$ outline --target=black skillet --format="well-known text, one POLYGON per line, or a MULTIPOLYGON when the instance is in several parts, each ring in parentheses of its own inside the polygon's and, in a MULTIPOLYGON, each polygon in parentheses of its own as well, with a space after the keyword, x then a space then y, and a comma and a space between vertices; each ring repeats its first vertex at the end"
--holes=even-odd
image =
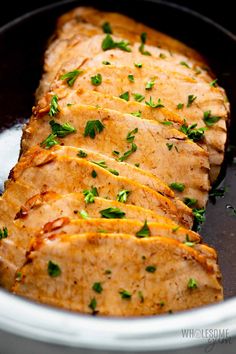
MULTIPOLYGON (((207 208, 207 217, 201 231, 204 241, 215 247, 219 254, 219 260, 223 275, 223 282, 226 298, 236 296, 236 208, 236 168, 236 160, 233 164, 233 156, 236 150, 232 147, 236 144, 236 66, 236 39, 234 35, 212 21, 181 6, 161 1, 130 0, 120 1, 105 1, 87 0, 85 1, 67 1, 49 6, 42 10, 37 10, 12 22, 0 29, 0 133, 29 117, 31 113, 31 108, 34 103, 34 93, 42 73, 43 55, 46 48, 47 42, 55 27, 56 20, 60 14, 78 5, 91 5, 106 10, 124 13, 180 40, 201 52, 208 60, 218 79, 219 84, 225 88, 232 107, 231 124, 229 132, 229 147, 218 185, 225 187, 226 191, 223 198, 211 198, 207 208)), ((1 154, 7 159, 4 152, 4 147, 2 147, 1 154)), ((18 145, 15 152, 17 157, 18 145)))

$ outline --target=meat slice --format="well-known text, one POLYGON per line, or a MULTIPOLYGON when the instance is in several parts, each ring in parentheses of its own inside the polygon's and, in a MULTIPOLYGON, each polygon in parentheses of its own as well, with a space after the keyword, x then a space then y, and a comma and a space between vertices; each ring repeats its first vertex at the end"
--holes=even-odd
MULTIPOLYGON (((185 188, 182 192, 176 192, 182 199, 188 197, 197 199, 199 206, 205 206, 209 187, 208 172, 209 168, 208 153, 196 144, 189 140, 186 135, 169 126, 150 120, 140 119, 131 115, 123 114, 115 111, 80 105, 71 105, 73 106, 63 108, 56 117, 58 124, 69 123, 75 128, 77 132, 69 135, 63 139, 63 144, 98 151, 105 155, 112 157, 114 156, 113 151, 118 151, 121 159, 123 154, 131 149, 132 144, 127 142, 127 136, 132 132, 137 130, 134 141, 138 149, 129 155, 125 161, 130 164, 139 164, 140 168, 150 172, 162 179, 165 183, 170 184, 177 182, 184 184, 185 188), (84 136, 85 129, 88 121, 94 120, 100 120, 105 128, 93 139, 88 136, 84 136), (168 144, 172 144, 173 149, 169 150, 168 144)), ((52 119, 47 115, 40 118, 33 118, 26 129, 22 144, 23 150, 24 151, 33 146, 42 142, 51 132, 49 122, 52 119)))
POLYGON ((189 208, 181 208, 177 209, 176 205, 168 198, 150 188, 128 178, 114 175, 105 169, 93 163, 80 158, 74 158, 64 155, 60 156, 57 152, 49 151, 36 147, 24 156, 12 171, 11 175, 11 179, 8 183, 7 189, 4 195, 5 200, 9 200, 14 203, 20 208, 25 202, 28 199, 36 194, 48 191, 54 191, 63 194, 75 192, 84 192, 86 197, 89 192, 92 200, 95 195, 113 200, 119 199, 119 193, 123 191, 127 191, 127 203, 137 205, 154 211, 160 214, 168 217, 180 223, 191 227, 192 223, 192 214, 189 208))
POLYGON ((133 236, 124 234, 86 233, 78 235, 70 235, 60 234, 41 240, 36 238, 32 245, 28 260, 20 272, 21 276, 13 288, 13 293, 48 304, 84 313, 97 313, 101 315, 127 316, 150 315, 164 313, 170 311, 177 311, 220 301, 222 300, 222 288, 219 281, 219 272, 215 270, 213 266, 208 264, 206 258, 193 249, 174 240, 160 237, 153 237, 146 239, 139 239, 133 236))

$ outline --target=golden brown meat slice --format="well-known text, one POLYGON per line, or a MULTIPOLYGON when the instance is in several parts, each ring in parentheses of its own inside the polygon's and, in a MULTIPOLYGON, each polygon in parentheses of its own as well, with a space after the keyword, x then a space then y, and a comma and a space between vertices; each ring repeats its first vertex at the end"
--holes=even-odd
POLYGON ((160 214, 171 218, 180 223, 191 227, 192 223, 192 214, 191 210, 185 206, 183 208, 177 204, 176 205, 168 198, 148 187, 126 177, 117 176, 100 166, 78 157, 73 158, 59 153, 60 149, 53 151, 44 150, 39 147, 35 147, 25 155, 13 169, 3 198, 16 204, 20 208, 25 202, 28 199, 36 194, 48 191, 54 191, 63 194, 75 192, 84 192, 86 203, 92 203, 95 196, 106 198, 119 201, 123 198, 122 194, 125 190, 126 196, 125 201, 129 204, 137 205, 154 211, 160 214))
MULTIPOLYGON (((116 111, 103 109, 80 105, 74 105, 62 108, 55 118, 59 124, 69 123, 76 129, 76 133, 68 135, 62 140, 63 144, 98 151, 106 156, 114 157, 114 151, 120 154, 116 155, 119 160, 124 160, 130 164, 139 164, 140 168, 152 173, 157 176, 169 185, 174 183, 181 184, 182 188, 175 188, 180 198, 184 199, 187 197, 196 199, 200 207, 205 206, 207 199, 207 194, 209 187, 208 172, 209 168, 208 153, 192 141, 188 139, 186 135, 171 127, 151 120, 140 119, 131 115, 126 114, 122 114, 116 111), (100 133, 96 134, 95 138, 86 135, 86 128, 91 121, 99 121, 104 127, 100 133)), ((33 118, 25 131, 22 143, 23 151, 26 151, 28 148, 40 143, 51 133, 49 122, 52 119, 47 115, 40 118, 33 118)))
POLYGON ((49 238, 35 239, 32 245, 28 260, 22 269, 13 289, 14 293, 48 304, 84 313, 94 313, 102 315, 127 316, 148 315, 160 314, 170 311, 184 310, 202 305, 221 301, 223 297, 222 288, 219 281, 221 275, 212 265, 208 264, 206 258, 193 249, 175 240, 155 236, 147 239, 139 239, 131 235, 121 234, 86 233, 78 235, 57 234, 49 238))

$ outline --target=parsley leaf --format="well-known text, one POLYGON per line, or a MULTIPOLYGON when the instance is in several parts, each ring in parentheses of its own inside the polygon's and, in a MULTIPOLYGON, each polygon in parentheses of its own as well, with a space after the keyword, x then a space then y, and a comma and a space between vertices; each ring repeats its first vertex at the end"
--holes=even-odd
POLYGON ((133 112, 130 114, 132 115, 139 118, 140 118, 142 113, 139 109, 139 111, 133 112))
POLYGON ((130 143, 132 143, 134 141, 135 137, 136 136, 132 134, 136 134, 138 132, 138 128, 133 129, 135 130, 130 131, 127 135, 126 140, 130 143))
POLYGON ((131 149, 125 152, 122 156, 118 158, 118 161, 122 162, 126 160, 129 156, 137 150, 137 146, 134 142, 133 144, 132 142, 131 149))
POLYGON ((117 170, 109 168, 108 167, 106 164, 107 163, 103 160, 97 162, 95 161, 90 161, 93 163, 105 169, 111 173, 117 176, 119 175, 119 172, 117 170))
POLYGON ((101 133, 105 127, 100 120, 90 120, 89 122, 88 120, 84 131, 84 135, 85 137, 90 136, 90 138, 94 139, 96 135, 96 133, 101 133))
POLYGON ((83 158, 87 157, 87 153, 82 150, 79 150, 79 152, 77 154, 78 157, 83 158))
POLYGON ((141 53, 141 54, 149 56, 151 56, 151 53, 149 51, 145 51, 145 45, 147 38, 147 33, 143 32, 140 36, 141 41, 141 45, 139 46, 139 50, 141 53))
POLYGON ((142 228, 136 233, 136 237, 141 238, 149 237, 150 235, 150 230, 147 223, 147 220, 145 220, 145 222, 142 228))
POLYGON ((133 83, 134 83, 134 75, 130 74, 128 76, 129 81, 133 83))
POLYGON ((57 277, 61 275, 61 270, 59 266, 55 263, 50 260, 48 263, 48 272, 49 276, 53 277, 57 277))
POLYGON ((104 33, 108 34, 112 34, 112 31, 111 26, 109 22, 105 22, 104 24, 103 22, 102 28, 104 32, 104 33))
POLYGON ((142 68, 143 64, 141 63, 134 63, 135 67, 140 68, 142 68))
POLYGON ((97 86, 99 86, 102 82, 102 75, 99 73, 97 74, 96 75, 91 77, 91 81, 92 85, 97 86))
POLYGON ((204 117, 203 119, 206 125, 209 127, 213 126, 214 124, 220 120, 220 117, 218 116, 213 116, 211 115, 211 111, 209 110, 210 111, 205 111, 204 113, 204 117))
POLYGON ((184 202, 188 207, 192 207, 196 205, 197 203, 197 199, 193 198, 186 197, 185 199, 184 197, 184 202))
POLYGON ((178 110, 183 109, 184 105, 183 103, 179 103, 177 106, 177 108, 178 110))
POLYGON ((105 51, 111 49, 118 48, 122 50, 127 52, 131 52, 131 48, 129 46, 130 43, 127 41, 121 40, 123 41, 117 42, 115 42, 110 34, 107 34, 107 35, 104 39, 102 43, 102 49, 105 51))
POLYGON ((209 85, 212 87, 217 87, 217 83, 218 79, 217 78, 211 82, 210 83, 209 85))
POLYGON ((42 147, 46 147, 44 148, 48 149, 55 145, 57 145, 60 143, 54 138, 58 137, 54 134, 50 134, 43 142, 41 142, 40 146, 42 147))
POLYGON ((190 278, 188 282, 187 286, 189 289, 193 289, 197 288, 197 282, 194 278, 190 278))
POLYGON ((97 302, 95 298, 91 299, 91 300, 88 306, 94 313, 97 306, 97 302))
POLYGON ((154 273, 156 270, 156 266, 150 265, 146 267, 145 270, 150 273, 154 273))
POLYGON ((130 194, 130 191, 126 190, 122 190, 118 193, 117 197, 117 201, 124 203, 127 202, 128 195, 130 194))
POLYGON ((127 300, 131 299, 132 295, 129 291, 122 289, 124 290, 120 290, 119 293, 120 294, 122 299, 126 299, 127 300))
POLYGON ((80 214, 83 220, 84 219, 88 219, 89 218, 88 214, 85 210, 81 210, 80 213, 80 214))
POLYGON ((180 63, 181 65, 186 67, 190 69, 190 67, 186 62, 182 61, 180 63))
POLYGON ((51 100, 50 105, 49 116, 52 117, 56 116, 60 111, 59 109, 58 100, 58 96, 56 95, 54 95, 51 100))
POLYGON ((205 215, 206 211, 205 208, 199 209, 195 209, 197 208, 193 209, 194 220, 196 228, 198 228, 200 224, 203 224, 201 223, 205 222, 205 215))
POLYGON ((145 98, 146 97, 138 93, 133 93, 135 94, 132 94, 135 100, 135 101, 140 102, 142 102, 145 98))
POLYGON ((102 61, 102 64, 105 65, 110 65, 112 64, 108 61, 102 61))
POLYGON ((100 282, 95 282, 92 287, 92 289, 96 292, 100 294, 101 292, 102 294, 103 288, 100 282))
POLYGON ((126 101, 129 101, 129 92, 127 92, 129 91, 125 92, 118 97, 126 101))
POLYGON ((119 208, 115 208, 111 207, 112 208, 108 208, 100 211, 100 213, 102 217, 102 218, 111 219, 121 219, 125 217, 125 212, 121 211, 119 208))
POLYGON ((183 192, 185 188, 185 185, 182 183, 172 182, 174 183, 172 183, 169 185, 171 189, 181 192, 183 192))
POLYGON ((197 124, 194 124, 190 126, 187 125, 186 120, 185 123, 180 127, 180 131, 184 133, 184 134, 188 136, 188 138, 194 141, 198 141, 202 139, 204 135, 206 128, 203 128, 195 129, 197 126, 197 124))
POLYGON ((60 80, 66 80, 66 81, 68 85, 68 86, 72 87, 74 84, 77 78, 77 77, 83 72, 79 70, 75 70, 70 72, 69 72, 65 74, 60 77, 60 80))
POLYGON ((161 59, 166 59, 166 55, 164 53, 160 53, 159 56, 161 59))
POLYGON ((98 196, 98 192, 96 187, 92 187, 91 190, 84 190, 83 193, 85 197, 85 201, 87 204, 92 203, 94 203, 95 197, 98 196))
POLYGON ((8 237, 8 231, 7 227, 3 227, 2 230, 0 227, 0 240, 1 240, 8 237))
POLYGON ((173 122, 169 121, 162 121, 161 124, 169 126, 172 126, 173 124, 173 122))
POLYGON ((75 133, 76 131, 76 129, 68 123, 61 124, 57 123, 53 120, 52 119, 49 123, 51 127, 52 131, 52 133, 56 136, 60 138, 63 138, 70 134, 75 133))
POLYGON ((187 107, 190 107, 195 100, 196 100, 197 96, 191 95, 188 96, 187 107))
POLYGON ((152 99, 152 97, 150 97, 149 102, 145 101, 145 104, 150 107, 153 108, 161 108, 165 106, 162 104, 162 103, 160 98, 159 98, 157 103, 155 104, 152 99))
POLYGON ((169 151, 173 148, 173 142, 171 145, 170 143, 166 143, 166 145, 169 151))
POLYGON ((147 82, 145 88, 146 90, 150 90, 154 87, 155 83, 155 81, 151 80, 147 82))
POLYGON ((91 174, 92 177, 95 178, 97 177, 97 173, 94 169, 91 174))

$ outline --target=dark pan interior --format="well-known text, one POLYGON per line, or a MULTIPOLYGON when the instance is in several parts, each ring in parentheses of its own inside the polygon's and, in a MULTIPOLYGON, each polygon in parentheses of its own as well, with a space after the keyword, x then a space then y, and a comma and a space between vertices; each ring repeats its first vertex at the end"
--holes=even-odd
MULTIPOLYGON (((22 120, 29 117, 31 113, 31 108, 34 103, 34 93, 42 73, 43 56, 48 40, 54 29, 56 19, 60 14, 77 5, 93 5, 102 9, 117 11, 127 14, 157 29, 177 38, 201 52, 208 60, 220 83, 226 90, 232 106, 232 113, 229 140, 230 149, 227 153, 226 160, 218 184, 226 187, 225 197, 210 201, 207 208, 207 219, 201 231, 205 241, 216 248, 219 254, 219 260, 223 275, 223 283, 225 291, 225 298, 236 296, 236 208, 236 186, 236 165, 235 150, 231 145, 236 145, 236 118, 235 113, 236 91, 236 54, 235 37, 215 24, 178 6, 156 1, 132 1, 128 0, 122 1, 83 1, 69 1, 65 3, 57 4, 33 13, 29 17, 24 17, 0 30, 0 130, 5 130, 22 120), (230 204, 231 208, 227 208, 230 204)), ((4 148, 0 153, 4 155, 4 148)))

